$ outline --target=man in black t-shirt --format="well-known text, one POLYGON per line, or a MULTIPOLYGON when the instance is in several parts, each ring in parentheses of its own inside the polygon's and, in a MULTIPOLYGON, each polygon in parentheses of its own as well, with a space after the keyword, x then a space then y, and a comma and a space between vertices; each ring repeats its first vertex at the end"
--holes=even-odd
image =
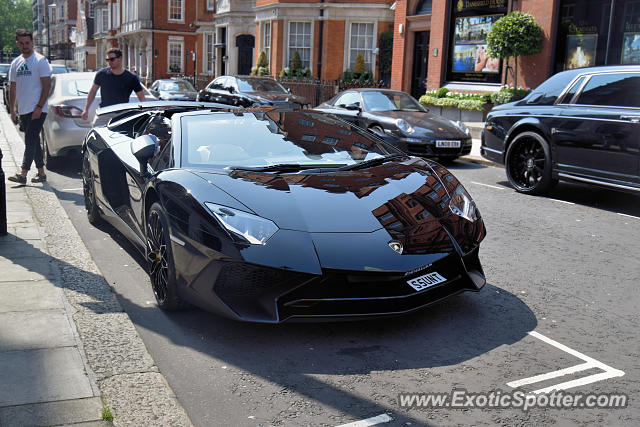
POLYGON ((129 98, 132 91, 135 92, 140 101, 145 101, 143 89, 137 76, 124 68, 122 64, 122 53, 119 49, 114 48, 107 50, 107 56, 106 60, 110 66, 101 69, 97 72, 92 86, 88 94, 86 104, 81 116, 83 120, 88 120, 88 111, 95 98, 97 90, 101 89, 101 98, 100 107, 129 102, 129 98))

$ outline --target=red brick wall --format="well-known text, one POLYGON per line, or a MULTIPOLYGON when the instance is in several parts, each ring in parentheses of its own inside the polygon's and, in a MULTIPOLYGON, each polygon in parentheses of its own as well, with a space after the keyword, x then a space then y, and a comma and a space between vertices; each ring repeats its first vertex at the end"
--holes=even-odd
POLYGON ((340 77, 344 66, 345 25, 345 20, 331 20, 325 22, 324 33, 323 52, 323 56, 322 79, 331 80, 340 77))
POLYGON ((270 64, 274 64, 270 68, 271 75, 276 76, 283 67, 284 32, 284 23, 282 19, 270 21, 272 22, 272 31, 270 59, 270 64))
POLYGON ((446 67, 445 59, 447 55, 446 51, 447 47, 446 42, 449 34, 445 34, 447 23, 449 19, 449 6, 448 2, 442 0, 433 2, 432 13, 430 38, 429 43, 428 61, 427 84, 427 90, 437 89, 443 84, 446 67), (438 49, 438 56, 434 57, 432 53, 435 47, 438 49))
MULTIPOLYGON (((557 17, 554 16, 559 0, 537 0, 517 1, 514 1, 514 9, 531 14, 535 20, 543 29, 544 33, 541 53, 535 55, 522 57, 518 59, 518 86, 534 88, 536 87, 550 76, 553 62, 552 54, 553 50, 553 40, 555 39, 557 26, 557 17)), ((509 84, 513 83, 513 79, 509 77, 509 84)))
POLYGON ((391 88, 397 90, 403 90, 403 83, 405 79, 405 62, 410 56, 405 53, 406 47, 406 37, 407 33, 406 30, 407 22, 406 24, 407 6, 407 0, 398 0, 396 4, 394 21, 393 52, 391 79, 391 88), (400 25, 404 26, 404 31, 401 35, 399 31, 400 25))

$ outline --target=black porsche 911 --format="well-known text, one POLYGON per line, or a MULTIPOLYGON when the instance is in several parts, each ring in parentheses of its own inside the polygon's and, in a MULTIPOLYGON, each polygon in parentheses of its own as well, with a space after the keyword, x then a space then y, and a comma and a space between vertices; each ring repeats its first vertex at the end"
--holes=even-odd
POLYGON ((471 152, 472 144, 470 132, 462 122, 456 122, 431 113, 414 98, 405 92, 373 88, 353 88, 340 93, 331 99, 317 106, 315 110, 333 114, 362 128, 368 130, 409 154, 417 156, 434 157, 448 162, 471 152))
POLYGON ((159 306, 166 310, 179 309, 187 303, 239 320, 266 322, 360 318, 410 312, 465 290, 479 291, 486 282, 477 252, 486 232, 479 212, 466 190, 446 168, 428 160, 412 157, 336 117, 319 112, 270 109, 222 109, 195 103, 154 103, 134 109, 127 105, 111 106, 98 114, 120 112, 105 126, 92 129, 84 140, 82 173, 86 208, 91 222, 106 220, 117 228, 146 256, 152 286, 159 306))

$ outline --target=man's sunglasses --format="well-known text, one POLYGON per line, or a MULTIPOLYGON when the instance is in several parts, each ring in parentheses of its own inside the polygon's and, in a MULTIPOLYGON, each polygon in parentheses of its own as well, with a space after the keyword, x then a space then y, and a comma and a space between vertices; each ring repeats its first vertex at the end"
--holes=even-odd
POLYGON ((105 58, 105 60, 111 62, 109 61, 113 61, 119 58, 118 56, 114 57, 109 57, 105 58))

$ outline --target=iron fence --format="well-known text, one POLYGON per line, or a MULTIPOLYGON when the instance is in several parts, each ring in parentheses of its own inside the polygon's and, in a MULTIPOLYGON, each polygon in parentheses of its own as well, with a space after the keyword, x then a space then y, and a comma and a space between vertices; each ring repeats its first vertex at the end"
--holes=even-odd
POLYGON ((336 81, 314 80, 281 79, 280 79, 278 81, 284 86, 290 90, 292 94, 304 97, 308 100, 312 107, 316 106, 327 100, 331 99, 334 95, 338 93, 338 86, 336 81))

